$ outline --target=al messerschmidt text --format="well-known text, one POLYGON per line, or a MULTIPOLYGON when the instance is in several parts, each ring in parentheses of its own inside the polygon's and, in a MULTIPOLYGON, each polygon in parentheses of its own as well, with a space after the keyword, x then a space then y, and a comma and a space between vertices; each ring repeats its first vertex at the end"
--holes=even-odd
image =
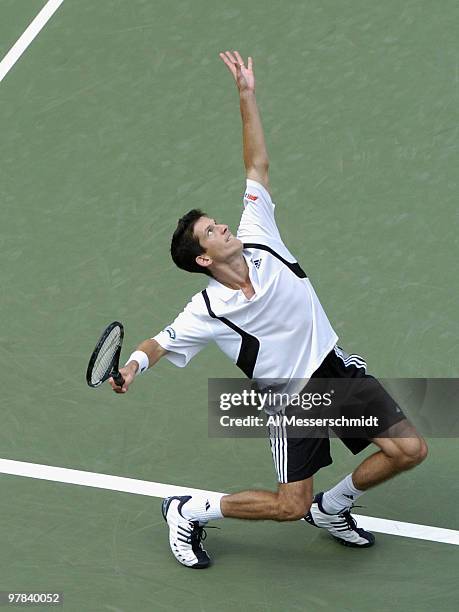
POLYGON ((231 417, 228 415, 222 415, 219 420, 221 427, 252 427, 273 426, 277 427, 281 426, 312 427, 378 427, 378 417, 372 416, 366 417, 350 418, 343 416, 335 418, 301 418, 294 415, 269 415, 266 421, 260 416, 249 415, 245 417, 231 417))

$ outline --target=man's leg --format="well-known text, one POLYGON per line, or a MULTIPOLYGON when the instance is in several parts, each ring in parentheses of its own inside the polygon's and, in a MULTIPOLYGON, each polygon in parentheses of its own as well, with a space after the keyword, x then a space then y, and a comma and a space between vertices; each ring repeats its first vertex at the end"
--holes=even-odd
POLYGON ((279 484, 277 492, 261 491, 255 490, 226 495, 221 500, 221 510, 224 517, 254 520, 292 521, 301 519, 309 511, 313 495, 313 477, 301 481, 279 484))
POLYGON ((427 456, 427 444, 414 427, 406 419, 394 425, 389 429, 387 437, 373 438, 372 442, 378 446, 381 450, 366 458, 356 469, 333 488, 325 492, 321 501, 325 512, 332 514, 337 513, 349 506, 367 490, 389 479, 402 472, 413 468, 421 463, 427 456))
POLYGON ((365 416, 377 417, 376 426, 370 430, 359 430, 360 437, 354 429, 339 429, 338 435, 351 452, 357 454, 372 442, 381 449, 363 461, 354 471, 325 493, 321 492, 316 495, 306 520, 315 525, 326 529, 343 544, 350 546, 368 547, 374 543, 374 536, 358 527, 350 512, 353 504, 366 490, 420 463, 427 454, 427 445, 412 425, 408 422, 399 406, 377 379, 366 373, 366 363, 359 355, 346 353, 336 346, 334 351, 329 354, 313 377, 328 379, 342 379, 343 385, 336 406, 332 406, 333 416, 345 416, 349 418, 365 416))
POLYGON ((309 510, 312 500, 312 477, 300 481, 279 484, 277 492, 252 490, 226 495, 217 494, 185 496, 175 496, 165 499, 163 503, 163 515, 169 526, 169 540, 172 552, 178 561, 184 565, 194 568, 205 568, 210 564, 210 560, 201 543, 203 528, 208 520, 227 517, 254 520, 265 520, 292 521, 301 519, 309 510))
POLYGON ((359 528, 350 512, 353 502, 368 489, 391 478, 397 474, 414 467, 423 461, 427 455, 427 445, 423 439, 408 421, 404 419, 391 427, 387 434, 394 437, 381 437, 371 439, 381 450, 367 458, 350 474, 328 491, 316 495, 309 514, 306 518, 310 523, 326 529, 341 543, 347 546, 360 547, 368 547, 374 543, 374 535, 359 528))
POLYGON ((398 432, 405 437, 389 437, 375 438, 371 441, 378 446, 381 450, 366 458, 353 472, 352 479, 356 488, 365 491, 385 481, 402 472, 413 468, 418 465, 427 457, 428 449, 426 442, 412 425, 403 421, 393 426, 394 433, 398 432))
POLYGON ((288 438, 289 429, 283 425, 270 425, 268 430, 270 446, 279 484, 276 492, 252 490, 226 495, 215 493, 193 495, 167 498, 163 503, 163 515, 169 526, 169 539, 172 552, 179 562, 190 567, 202 568, 209 566, 210 560, 201 543, 202 530, 208 521, 223 518, 235 518, 253 520, 295 521, 304 517, 311 506, 313 494, 313 475, 321 468, 331 464, 329 438, 288 438))

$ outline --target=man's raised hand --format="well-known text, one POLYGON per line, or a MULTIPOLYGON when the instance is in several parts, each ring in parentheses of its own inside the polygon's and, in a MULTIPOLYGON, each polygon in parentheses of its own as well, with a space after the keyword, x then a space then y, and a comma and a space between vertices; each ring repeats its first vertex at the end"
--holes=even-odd
POLYGON ((219 56, 226 65, 233 76, 240 92, 247 91, 255 92, 255 80, 253 70, 253 62, 252 57, 248 56, 247 68, 245 65, 243 60, 238 51, 231 52, 229 51, 219 53, 219 56))

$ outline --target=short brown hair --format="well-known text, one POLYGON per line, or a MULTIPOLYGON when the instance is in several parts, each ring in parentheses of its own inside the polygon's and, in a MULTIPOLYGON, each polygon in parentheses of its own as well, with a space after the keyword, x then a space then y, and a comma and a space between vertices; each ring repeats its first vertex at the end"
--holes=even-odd
POLYGON ((171 255, 174 262, 178 267, 189 272, 196 273, 202 273, 212 277, 211 272, 205 267, 199 265, 196 261, 196 257, 206 252, 201 245, 198 238, 194 233, 194 227, 196 222, 202 217, 208 214, 198 209, 192 209, 183 216, 178 221, 177 227, 173 235, 171 243, 171 255))

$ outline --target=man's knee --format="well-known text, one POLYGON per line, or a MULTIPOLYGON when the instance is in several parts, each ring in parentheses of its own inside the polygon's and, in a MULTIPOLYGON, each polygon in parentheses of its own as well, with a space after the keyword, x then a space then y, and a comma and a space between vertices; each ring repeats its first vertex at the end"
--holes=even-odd
POLYGON ((428 448, 426 443, 422 437, 413 437, 402 440, 397 446, 397 451, 395 457, 398 467, 402 470, 407 470, 413 468, 418 465, 423 461, 424 461, 428 454, 428 448))
POLYGON ((302 519, 308 512, 312 503, 312 499, 308 498, 283 498, 279 496, 277 521, 293 521, 302 519))

